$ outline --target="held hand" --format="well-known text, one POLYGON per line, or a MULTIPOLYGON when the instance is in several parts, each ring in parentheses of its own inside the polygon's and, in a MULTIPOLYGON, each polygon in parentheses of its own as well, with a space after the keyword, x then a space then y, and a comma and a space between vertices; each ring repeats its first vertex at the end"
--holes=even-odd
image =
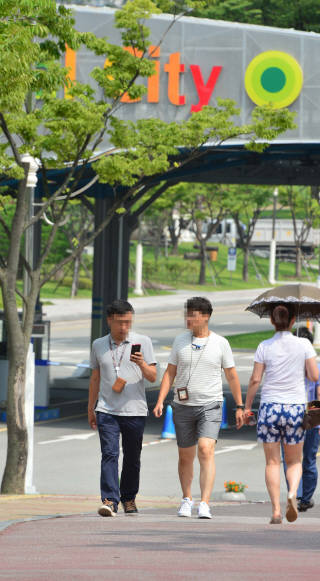
POLYGON ((136 353, 130 356, 130 361, 136 364, 141 368, 144 364, 143 354, 140 352, 136 352, 136 353))
POLYGON ((95 411, 93 410, 88 410, 88 422, 90 426, 93 430, 96 430, 97 428, 97 424, 95 411))
POLYGON ((157 403, 153 411, 153 413, 157 419, 158 418, 161 417, 163 412, 163 407, 164 407, 162 403, 157 403))
POLYGON ((247 422, 249 417, 251 413, 251 408, 246 407, 244 410, 244 421, 247 422))
POLYGON ((236 428, 239 429, 243 426, 244 422, 244 413, 242 409, 237 409, 236 412, 235 417, 236 415, 236 428))

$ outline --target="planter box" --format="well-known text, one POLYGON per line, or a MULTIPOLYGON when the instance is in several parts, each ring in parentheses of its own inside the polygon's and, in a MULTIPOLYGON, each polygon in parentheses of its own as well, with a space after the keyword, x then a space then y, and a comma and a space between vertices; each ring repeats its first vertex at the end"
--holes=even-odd
POLYGON ((246 499, 246 497, 244 493, 242 492, 237 492, 239 493, 233 492, 224 492, 222 495, 222 500, 229 501, 245 501, 246 499))

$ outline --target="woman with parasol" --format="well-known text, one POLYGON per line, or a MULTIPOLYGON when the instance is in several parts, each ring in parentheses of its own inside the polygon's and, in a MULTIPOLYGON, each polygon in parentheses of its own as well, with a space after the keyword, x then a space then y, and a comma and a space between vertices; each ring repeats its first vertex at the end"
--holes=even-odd
MULTIPOLYGON (((258 441, 263 443, 266 462, 265 479, 272 506, 272 517, 269 524, 281 524, 282 520, 280 501, 280 442, 283 442, 287 471, 286 475, 289 487, 286 511, 286 517, 289 522, 293 522, 298 516, 296 499, 297 489, 302 475, 302 453, 304 437, 304 432, 302 425, 305 407, 305 373, 311 381, 317 381, 319 373, 316 361, 316 353, 310 342, 306 339, 295 336, 290 332, 295 321, 295 309, 298 305, 285 301, 273 296, 274 301, 269 301, 268 305, 271 322, 274 326, 276 332, 272 338, 260 343, 255 354, 253 371, 250 379, 245 406, 246 417, 250 413, 254 397, 264 374, 258 418, 257 429, 258 441)), ((257 313, 252 304, 247 309, 257 313)), ((263 314, 259 316, 265 316, 268 311, 264 310, 263 314)))

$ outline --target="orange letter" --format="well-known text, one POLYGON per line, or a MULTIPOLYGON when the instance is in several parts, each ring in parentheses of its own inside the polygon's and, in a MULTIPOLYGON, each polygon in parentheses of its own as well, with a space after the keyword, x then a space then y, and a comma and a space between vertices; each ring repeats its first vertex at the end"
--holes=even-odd
MULTIPOLYGON (((126 103, 132 103, 141 101, 141 98, 133 99, 131 99, 127 93, 123 93, 125 94, 121 97, 120 101, 126 103)), ((143 53, 142 52, 142 51, 137 50, 132 47, 123 47, 124 50, 126 50, 135 56, 139 58, 141 58, 143 53)))
MULTIPOLYGON (((148 77, 148 95, 147 93, 149 103, 155 103, 159 102, 159 90, 160 68, 160 62, 155 62, 155 73, 150 77, 148 77)), ((154 58, 160 58, 160 47, 150 46, 149 49, 149 55, 154 58)))
POLYGON ((196 112, 201 110, 203 106, 208 105, 211 96, 218 78, 222 69, 221 65, 212 67, 212 70, 208 81, 206 85, 204 85, 203 79, 199 65, 190 65, 190 67, 193 78, 199 98, 199 101, 197 105, 191 105, 191 112, 196 112))
MULTIPOLYGON (((65 62, 65 66, 70 69, 69 73, 68 74, 68 78, 70 82, 71 85, 73 83, 72 82, 76 80, 76 52, 70 48, 66 45, 65 62)), ((64 92, 65 98, 71 98, 69 94, 68 93, 68 87, 65 87, 64 92)))
POLYGON ((164 65, 165 72, 168 72, 168 97, 170 102, 175 105, 185 105, 185 96, 180 96, 179 89, 179 75, 184 72, 184 64, 180 64, 180 53, 178 52, 170 55, 169 59, 169 63, 164 65))

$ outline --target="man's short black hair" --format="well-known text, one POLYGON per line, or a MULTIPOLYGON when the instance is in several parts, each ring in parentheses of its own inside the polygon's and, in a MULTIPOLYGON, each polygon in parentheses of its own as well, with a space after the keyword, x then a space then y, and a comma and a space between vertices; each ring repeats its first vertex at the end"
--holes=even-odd
POLYGON ((191 297, 193 298, 187 300, 185 306, 187 312, 192 311, 198 311, 202 313, 203 314, 208 314, 210 318, 213 310, 213 308, 211 303, 207 298, 203 297, 191 297))
POLYGON ((107 305, 107 316, 110 317, 113 315, 123 315, 129 312, 134 313, 134 310, 132 306, 128 301, 121 299, 115 299, 111 304, 107 305))
POLYGON ((301 338, 305 338, 309 340, 312 344, 314 339, 312 333, 307 327, 303 326, 301 327, 299 327, 293 331, 293 334, 301 338))

